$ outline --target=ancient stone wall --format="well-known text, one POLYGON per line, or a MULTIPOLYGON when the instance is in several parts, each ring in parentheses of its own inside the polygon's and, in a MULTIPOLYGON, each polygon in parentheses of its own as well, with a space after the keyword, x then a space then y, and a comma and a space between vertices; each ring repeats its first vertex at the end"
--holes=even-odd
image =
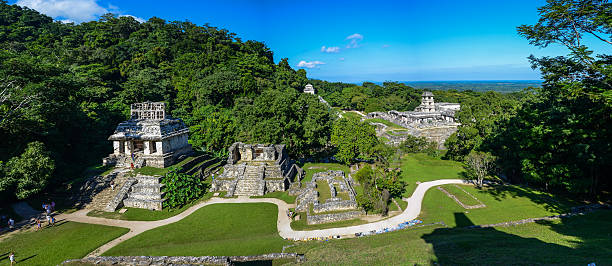
POLYGON ((182 265, 233 265, 237 262, 269 262, 280 259, 294 259, 297 264, 305 261, 304 255, 293 253, 269 253, 271 254, 266 254, 250 256, 202 256, 198 257, 190 256, 129 256, 107 257, 89 257, 81 259, 74 259, 65 261, 61 264, 74 264, 87 263, 97 265, 182 265))
POLYGON ((307 214, 307 224, 311 225, 318 224, 334 222, 348 220, 357 218, 360 216, 365 215, 365 212, 361 210, 357 211, 350 211, 337 213, 327 214, 307 214))
POLYGON ((358 205, 356 201, 352 200, 332 200, 335 198, 332 198, 325 202, 325 203, 313 205, 313 212, 316 213, 345 210, 356 209, 358 208, 358 205))

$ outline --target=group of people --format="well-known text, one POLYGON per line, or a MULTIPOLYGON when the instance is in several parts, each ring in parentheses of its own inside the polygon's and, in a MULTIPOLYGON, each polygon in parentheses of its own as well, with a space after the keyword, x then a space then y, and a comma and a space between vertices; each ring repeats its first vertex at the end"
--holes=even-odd
MULTIPOLYGON (((55 217, 51 214, 54 210, 55 206, 55 202, 51 202, 51 204, 42 203, 42 207, 45 211, 45 215, 47 222, 50 226, 54 226, 56 221, 55 217)), ((35 221, 36 223, 36 229, 37 231, 41 229, 42 229, 42 221, 38 218, 37 217, 35 221)))

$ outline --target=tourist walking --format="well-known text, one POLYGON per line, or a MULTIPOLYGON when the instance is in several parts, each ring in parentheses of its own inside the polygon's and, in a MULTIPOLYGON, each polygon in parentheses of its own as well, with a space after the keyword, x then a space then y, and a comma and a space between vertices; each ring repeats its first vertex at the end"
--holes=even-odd
POLYGON ((114 190, 114 186, 115 186, 114 180, 112 180, 110 184, 112 190, 114 190))
POLYGON ((40 219, 37 218, 35 221, 36 221, 36 231, 40 230, 42 227, 41 228, 41 223, 40 219))
POLYGON ((14 224, 15 222, 13 218, 9 218, 8 223, 9 229, 12 230, 14 229, 14 224))
POLYGON ((56 222, 55 217, 51 216, 50 221, 50 225, 53 226, 55 225, 55 220, 56 222))
POLYGON ((12 266, 15 264, 15 256, 13 252, 11 252, 9 256, 10 264, 12 266))

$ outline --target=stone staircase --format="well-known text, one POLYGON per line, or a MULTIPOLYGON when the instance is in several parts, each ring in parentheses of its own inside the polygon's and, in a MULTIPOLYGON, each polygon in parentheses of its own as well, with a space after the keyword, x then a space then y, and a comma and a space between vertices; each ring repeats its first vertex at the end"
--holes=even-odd
POLYGON ((88 187, 95 187, 92 189, 88 189, 81 191, 80 195, 81 197, 76 201, 84 203, 86 209, 104 210, 108 204, 114 197, 117 193, 123 184, 128 178, 125 176, 125 172, 118 169, 115 169, 109 174, 101 178, 94 179, 83 186, 88 187), (110 186, 110 182, 114 180, 115 187, 113 190, 110 186))
POLYGON ((123 205, 127 207, 148 209, 155 210, 162 210, 162 204, 165 199, 163 197, 165 193, 161 191, 165 184, 160 184, 161 177, 157 176, 149 176, 139 175, 135 177, 136 183, 132 187, 129 193, 127 198, 123 200, 123 205))
POLYGON ((265 178, 276 178, 281 179, 283 178, 283 174, 281 168, 281 166, 277 165, 272 165, 270 166, 266 166, 265 169, 265 178))
POLYGON ((126 197, 127 196, 131 186, 136 182, 136 180, 132 178, 128 178, 121 186, 118 191, 110 201, 109 201, 104 209, 104 211, 109 212, 113 212, 118 208, 122 207, 122 203, 123 201, 126 197))
POLYGON ((265 185, 265 181, 262 179, 265 171, 264 165, 254 166, 247 165, 244 174, 243 178, 237 181, 236 188, 233 195, 238 196, 260 196, 264 195, 265 185))

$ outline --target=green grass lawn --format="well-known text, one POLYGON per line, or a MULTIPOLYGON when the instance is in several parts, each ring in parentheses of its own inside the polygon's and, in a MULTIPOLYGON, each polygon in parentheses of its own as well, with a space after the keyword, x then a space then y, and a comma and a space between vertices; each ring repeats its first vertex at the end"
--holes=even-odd
MULTIPOLYGON (((446 185, 440 186, 448 192, 453 195, 461 202, 466 205, 471 206, 478 205, 481 203, 466 193, 468 191, 465 189, 462 190, 463 186, 461 186, 452 184, 450 185, 446 185)), ((471 195, 474 196, 476 195, 471 195)))
POLYGON ((124 228, 69 222, 59 224, 54 227, 45 228, 41 231, 30 231, 17 233, 0 241, 0 265, 9 265, 8 255, 11 251, 15 252, 17 265, 58 265, 64 260, 81 258, 105 243, 130 231, 124 228))
POLYGON ((349 171, 349 167, 348 166, 336 163, 305 163, 302 168, 305 172, 305 176, 302 180, 303 185, 304 184, 311 181, 314 173, 327 171, 328 170, 341 170, 348 176, 349 171))
POLYGON ((318 199, 319 203, 325 203, 326 200, 331 198, 331 191, 327 182, 323 180, 319 180, 316 182, 317 184, 318 199))
POLYGON ((355 119, 359 120, 363 117, 359 114, 351 111, 347 111, 345 112, 340 114, 345 118, 352 119, 355 119))
POLYGON ((307 259, 306 264, 315 265, 395 265, 433 264, 450 265, 478 264, 482 265, 509 264, 556 264, 585 265, 594 261, 597 265, 612 265, 612 237, 610 229, 612 222, 612 211, 600 211, 583 216, 577 216, 549 222, 533 223, 516 226, 485 229, 445 228, 441 226, 430 226, 399 231, 361 238, 344 239, 321 242, 307 242, 288 248, 286 252, 304 253, 307 259))
POLYGON ((419 218, 425 223, 442 222, 451 227, 460 226, 469 226, 463 216, 467 217, 472 224, 488 224, 554 215, 569 212, 571 207, 577 205, 569 200, 564 200, 559 197, 554 198, 550 195, 542 192, 516 186, 501 186, 479 189, 473 186, 467 185, 461 185, 462 188, 477 198, 488 207, 483 208, 467 210, 462 207, 440 190, 433 188, 426 193, 419 218), (457 216, 458 212, 462 216, 457 216))
POLYGON ((291 204, 295 203, 297 196, 291 196, 285 191, 276 191, 274 192, 268 193, 262 196, 251 196, 251 198, 276 198, 284 201, 289 204, 291 204))
POLYGON ((196 204, 209 199, 213 196, 214 192, 208 192, 201 198, 180 208, 168 209, 163 209, 159 211, 150 210, 137 208, 125 208, 128 210, 122 214, 118 210, 114 212, 106 212, 97 210, 93 210, 86 214, 89 216, 99 217, 114 219, 137 221, 148 221, 163 220, 181 213, 190 207, 196 204))
POLYGON ((429 156, 423 153, 419 153, 415 154, 407 154, 401 158, 402 179, 408 183, 404 197, 410 197, 416 188, 416 182, 422 182, 443 179, 462 179, 461 173, 464 171, 463 164, 455 161, 443 160, 429 156))
POLYGON ((276 225, 278 210, 276 205, 268 203, 249 203, 247 204, 215 204, 203 207, 181 221, 147 231, 124 242, 106 252, 104 256, 136 255, 166 256, 245 255, 251 255, 277 252, 281 252, 283 246, 290 243, 278 235, 276 225))
POLYGON ((405 128, 401 126, 386 120, 379 118, 374 118, 370 119, 363 120, 366 122, 376 123, 380 123, 385 125, 389 128, 387 129, 405 129, 405 128))

